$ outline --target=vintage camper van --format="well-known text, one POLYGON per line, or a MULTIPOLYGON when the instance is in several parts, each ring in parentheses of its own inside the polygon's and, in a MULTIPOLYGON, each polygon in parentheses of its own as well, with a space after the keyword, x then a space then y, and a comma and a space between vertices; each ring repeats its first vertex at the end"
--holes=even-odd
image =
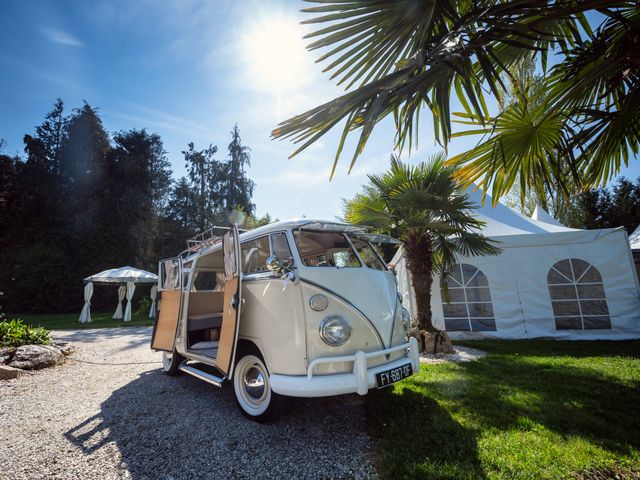
POLYGON ((354 393, 365 395, 369 389, 384 387, 409 376, 420 368, 417 341, 407 335, 410 324, 409 312, 400 304, 395 278, 373 246, 372 242, 397 242, 389 237, 367 233, 362 227, 334 222, 301 219, 272 224, 239 234, 238 228, 213 229, 189 241, 188 248, 177 257, 161 261, 159 265, 159 309, 150 347, 163 351, 163 369, 169 376, 184 372, 218 386, 228 381, 233 384, 236 401, 243 414, 260 422, 271 416, 282 396, 317 397, 354 393))

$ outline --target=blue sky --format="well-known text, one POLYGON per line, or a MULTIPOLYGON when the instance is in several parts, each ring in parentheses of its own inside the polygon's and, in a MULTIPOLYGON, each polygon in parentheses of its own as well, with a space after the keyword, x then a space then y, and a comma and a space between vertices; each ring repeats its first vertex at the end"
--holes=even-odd
MULTIPOLYGON (((300 26, 302 1, 269 1, 121 0, 82 1, 4 0, 0 20, 0 137, 6 140, 5 153, 22 152, 22 136, 38 125, 59 96, 69 108, 80 106, 83 100, 98 108, 107 131, 144 127, 161 135, 177 178, 185 173, 181 152, 191 140, 201 149, 212 143, 219 147, 218 158, 224 158, 233 124, 238 122, 243 142, 252 149, 249 175, 257 184, 254 197, 258 213, 285 219, 303 215, 331 219, 340 213, 341 199, 354 195, 366 181, 366 174, 385 169, 394 142, 391 122, 380 123, 350 176, 345 172, 353 142, 345 147, 342 162, 333 181, 327 180, 339 132, 333 132, 292 160, 286 159, 295 147, 287 141, 270 141, 269 134, 278 122, 343 93, 313 61, 317 55, 304 51, 304 26, 300 26)), ((417 162, 440 150, 434 143, 431 121, 423 121, 419 147, 408 160, 417 162)), ((473 140, 465 138, 450 145, 450 154, 467 149, 473 140)), ((622 174, 634 178, 640 175, 640 162, 636 160, 622 174)))

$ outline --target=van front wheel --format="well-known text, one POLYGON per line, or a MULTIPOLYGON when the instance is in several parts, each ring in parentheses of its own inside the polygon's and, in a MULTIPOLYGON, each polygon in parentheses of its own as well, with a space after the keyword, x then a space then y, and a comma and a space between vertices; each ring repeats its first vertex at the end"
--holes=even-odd
POLYGON ((278 401, 278 395, 271 391, 269 376, 268 371, 264 362, 258 354, 248 353, 240 357, 236 362, 233 381, 236 402, 240 410, 245 417, 258 422, 264 422, 272 418, 276 410, 276 405, 278 401))

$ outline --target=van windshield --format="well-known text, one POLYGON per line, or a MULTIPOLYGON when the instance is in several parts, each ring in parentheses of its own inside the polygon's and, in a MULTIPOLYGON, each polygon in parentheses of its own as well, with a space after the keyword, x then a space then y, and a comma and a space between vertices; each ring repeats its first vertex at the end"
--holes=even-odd
POLYGON ((352 242, 358 253, 358 254, 367 267, 370 268, 383 271, 386 270, 386 266, 375 251, 373 247, 367 242, 361 239, 357 238, 350 237, 352 242))
POLYGON ((353 267, 362 267, 345 234, 334 232, 319 232, 302 230, 298 230, 294 232, 294 237, 303 265, 310 267, 340 267, 344 268, 353 267))

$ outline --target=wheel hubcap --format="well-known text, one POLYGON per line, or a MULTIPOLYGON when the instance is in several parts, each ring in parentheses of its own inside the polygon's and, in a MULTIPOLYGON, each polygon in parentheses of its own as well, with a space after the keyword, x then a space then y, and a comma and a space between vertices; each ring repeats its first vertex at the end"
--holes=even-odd
POLYGON ((269 406, 271 402, 271 393, 269 381, 269 376, 266 367, 260 359, 252 355, 247 355, 240 360, 237 365, 233 382, 237 400, 244 411, 253 416, 262 414, 269 406))
POLYGON ((244 388, 249 397, 255 401, 259 400, 264 396, 265 388, 264 373, 256 366, 252 366, 247 369, 243 380, 244 388))

